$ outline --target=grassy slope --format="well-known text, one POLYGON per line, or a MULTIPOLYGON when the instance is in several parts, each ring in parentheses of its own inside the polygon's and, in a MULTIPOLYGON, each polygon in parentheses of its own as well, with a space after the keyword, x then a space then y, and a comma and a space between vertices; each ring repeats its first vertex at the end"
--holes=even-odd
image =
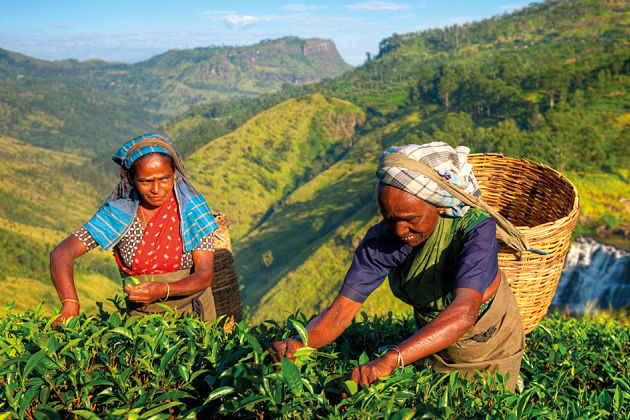
MULTIPOLYGON (((5 248, 0 260, 3 270, 0 280, 0 289, 4 291, 0 296, 0 307, 13 303, 14 309, 19 311, 35 307, 42 302, 46 311, 53 311, 59 307, 59 300, 48 273, 48 255, 51 249, 68 234, 51 229, 35 227, 0 218, 0 242, 5 248)), ((95 313, 97 301, 105 303, 104 307, 113 310, 113 306, 107 299, 117 293, 121 293, 119 281, 113 280, 116 273, 111 253, 98 248, 79 259, 75 264, 75 280, 78 294, 82 304, 82 309, 88 313, 95 313)))
POLYGON ((0 202, 0 217, 34 226, 52 228, 63 231, 74 229, 82 224, 101 205, 94 193, 93 187, 88 181, 79 179, 73 175, 84 169, 87 159, 64 153, 52 151, 26 144, 18 140, 7 137, 0 137, 0 147, 3 151, 3 163, 0 167, 0 176, 4 180, 0 185, 0 194, 3 198, 0 202))
POLYGON ((567 178, 576 185, 581 198, 581 209, 576 232, 594 236, 597 240, 630 250, 630 240, 612 232, 613 228, 618 226, 626 230, 630 230, 630 179, 628 170, 621 170, 611 174, 591 174, 570 172, 566 174, 567 178))
MULTIPOLYGON (((0 187, 0 193, 3 198, 0 202, 0 241, 4 247, 0 260, 3 271, 0 275, 0 289, 6 291, 0 298, 0 306, 14 301, 17 310, 35 306, 44 300, 49 308, 59 303, 48 274, 48 253, 60 241, 89 218, 100 203, 94 196, 90 183, 73 178, 72 173, 85 163, 85 159, 28 145, 12 138, 0 137, 0 143, 5 159, 0 167, 0 175, 4 180, 0 187)), ((95 309, 95 301, 104 301, 120 288, 117 282, 110 280, 116 276, 111 254, 100 249, 91 252, 79 260, 75 266, 78 291, 84 310, 91 311, 95 309)))
POLYGON ((324 156, 330 148, 347 140, 354 134, 354 126, 363 120, 363 114, 358 108, 344 101, 326 98, 321 95, 313 95, 287 101, 258 115, 229 135, 216 139, 190 156, 186 163, 190 178, 200 189, 215 211, 226 213, 232 222, 231 234, 235 240, 242 238, 279 202, 302 182, 304 175, 318 157, 324 156))
MULTIPOLYGON (((392 122, 382 129, 356 140, 352 148, 344 158, 290 195, 282 206, 264 223, 249 235, 236 252, 237 266, 245 287, 243 297, 246 305, 250 305, 254 320, 277 319, 300 308, 307 316, 318 311, 330 303, 338 291, 346 271, 351 262, 354 250, 368 228, 380 219, 374 197, 375 175, 378 155, 386 148, 401 141, 409 130, 413 130, 422 121, 413 113, 392 122), (274 255, 274 264, 266 271, 260 256, 268 250, 274 255)), ((390 310, 404 310, 404 306, 396 302, 385 284, 367 300, 365 307, 366 311, 386 312, 390 310)))

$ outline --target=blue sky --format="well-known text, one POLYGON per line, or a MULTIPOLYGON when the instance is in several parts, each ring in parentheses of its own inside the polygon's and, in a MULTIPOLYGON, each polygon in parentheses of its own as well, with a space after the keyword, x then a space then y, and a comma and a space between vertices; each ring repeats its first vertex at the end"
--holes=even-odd
POLYGON ((0 48, 47 60, 100 58, 109 61, 138 62, 173 48, 183 49, 196 47, 249 45, 264 39, 272 39, 290 35, 306 38, 319 38, 333 40, 344 60, 353 65, 363 64, 367 52, 376 54, 380 40, 394 33, 403 33, 475 21, 521 8, 530 3, 507 0, 487 0, 361 1, 326 0, 318 2, 276 1, 221 1, 181 0, 177 1, 115 0, 0 0, 0 48))

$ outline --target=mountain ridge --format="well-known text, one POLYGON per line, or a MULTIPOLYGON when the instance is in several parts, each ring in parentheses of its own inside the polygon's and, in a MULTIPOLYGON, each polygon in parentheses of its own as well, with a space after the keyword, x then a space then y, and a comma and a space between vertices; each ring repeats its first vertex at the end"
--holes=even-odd
POLYGON ((104 151, 108 153, 125 138, 131 138, 146 132, 155 131, 155 127, 194 104, 254 95, 278 90, 285 84, 299 85, 338 75, 352 68, 342 59, 332 41, 286 37, 243 47, 213 47, 169 51, 142 62, 133 64, 111 63, 99 60, 78 61, 74 60, 47 61, 0 49, 0 132, 39 146, 78 153, 93 157, 104 151))

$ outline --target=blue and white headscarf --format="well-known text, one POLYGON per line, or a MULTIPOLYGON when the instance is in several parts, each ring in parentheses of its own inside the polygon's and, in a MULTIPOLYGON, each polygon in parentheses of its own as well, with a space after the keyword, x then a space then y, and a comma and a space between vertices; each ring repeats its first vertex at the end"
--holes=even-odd
MULTIPOLYGON (((218 228, 216 221, 205 199, 190 183, 186 176, 181 158, 170 140, 166 137, 158 133, 149 133, 133 139, 124 144, 111 158, 127 172, 134 161, 146 154, 156 152, 167 154, 173 158, 176 167, 175 196, 178 201, 181 220, 180 232, 182 237, 183 251, 191 251, 198 245, 201 239, 218 228)), ((84 226, 99 245, 107 250, 115 246, 126 232, 136 214, 140 199, 138 193, 128 181, 126 176, 122 176, 120 183, 114 191, 96 213, 84 226)))
MULTIPOLYGON (((392 153, 399 153, 414 160, 419 161, 432 168, 441 176, 452 184, 460 188, 469 194, 479 198, 481 193, 475 177, 472 171, 472 165, 467 162, 467 157, 470 151, 468 147, 460 146, 454 148, 443 142, 432 142, 421 145, 412 144, 393 147, 384 152, 382 156, 392 153)), ((381 157, 379 168, 376 174, 380 183, 393 186, 409 193, 427 202, 447 209, 445 214, 454 217, 461 217, 470 208, 436 183, 424 175, 409 169, 395 166, 385 166, 381 157)))

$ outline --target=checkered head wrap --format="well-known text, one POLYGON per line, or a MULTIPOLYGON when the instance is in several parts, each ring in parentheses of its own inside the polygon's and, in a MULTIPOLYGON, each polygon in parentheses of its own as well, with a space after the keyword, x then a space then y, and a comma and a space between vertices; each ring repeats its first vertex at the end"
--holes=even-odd
POLYGON ((454 148, 443 142, 432 142, 421 145, 410 144, 403 146, 396 146, 389 149, 382 154, 376 175, 380 183, 395 187, 407 192, 427 202, 447 209, 446 214, 453 217, 462 217, 470 207, 459 200, 436 183, 424 175, 409 169, 395 166, 384 166, 383 157, 391 153, 398 153, 425 164, 434 169, 441 177, 469 194, 478 198, 482 195, 472 170, 472 165, 466 162, 469 151, 469 147, 461 146, 454 148))

